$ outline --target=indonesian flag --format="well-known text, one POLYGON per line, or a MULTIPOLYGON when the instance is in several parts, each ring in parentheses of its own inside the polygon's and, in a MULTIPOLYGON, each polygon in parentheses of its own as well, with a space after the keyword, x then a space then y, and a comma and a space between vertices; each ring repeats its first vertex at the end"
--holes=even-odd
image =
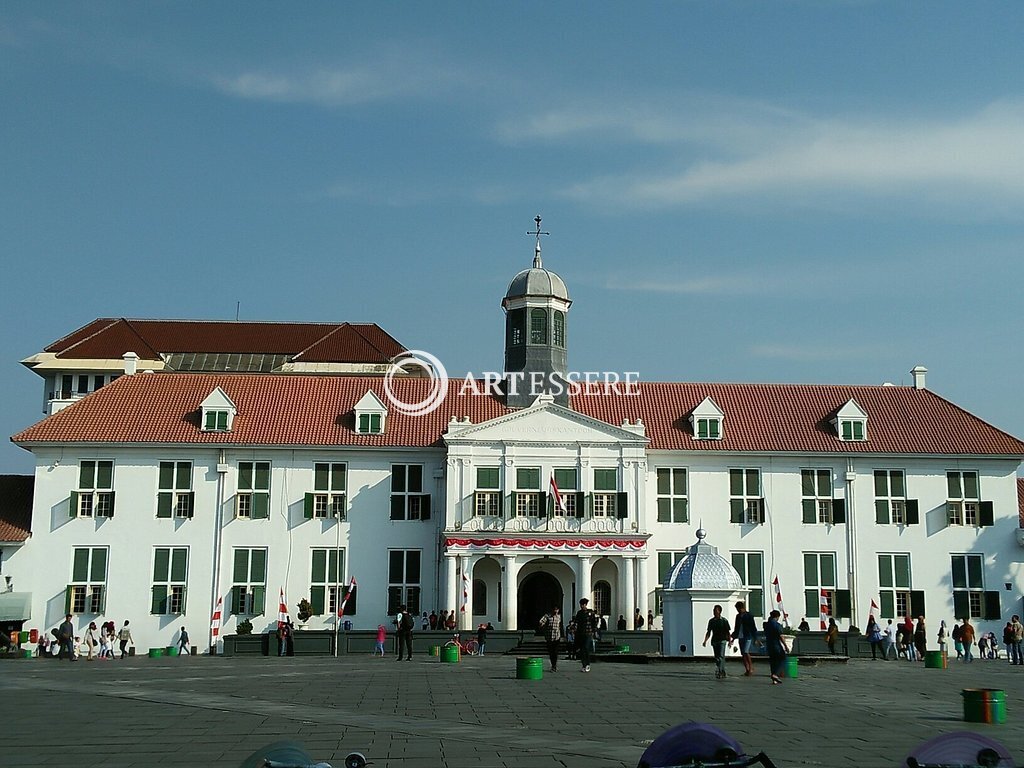
POLYGON ((830 612, 828 602, 828 591, 823 588, 820 592, 820 629, 825 630, 827 629, 830 612))
POLYGON ((355 592, 357 584, 355 577, 352 575, 349 585, 349 589, 342 600, 338 610, 338 617, 344 616, 344 611, 348 601, 355 592))
POLYGON ((549 486, 549 490, 554 502, 555 508, 564 515, 567 514, 567 511, 564 500, 561 495, 555 479, 553 473, 550 475, 549 486))
POLYGON ((216 642, 218 638, 222 623, 222 606, 223 598, 219 597, 211 618, 211 624, 210 626, 214 642, 216 642))
POLYGON ((870 612, 879 611, 880 609, 879 605, 877 603, 874 598, 872 598, 870 604, 870 612))
POLYGON ((779 580, 776 574, 773 580, 775 607, 780 613, 783 619, 784 625, 788 626, 788 614, 784 609, 779 580))
POLYGON ((467 608, 469 587, 469 581, 466 573, 462 573, 462 586, 463 590, 462 595, 462 602, 460 612, 465 613, 467 608))
POLYGON ((280 590, 278 626, 279 628, 285 625, 288 619, 288 613, 283 586, 280 590))

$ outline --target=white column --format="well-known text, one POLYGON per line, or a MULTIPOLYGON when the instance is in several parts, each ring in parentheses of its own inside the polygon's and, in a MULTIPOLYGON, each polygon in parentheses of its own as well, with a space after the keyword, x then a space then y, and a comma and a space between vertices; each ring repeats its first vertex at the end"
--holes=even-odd
POLYGON ((634 574, 635 560, 632 556, 626 556, 621 559, 623 566, 623 598, 622 603, 627 623, 627 628, 633 629, 633 618, 636 606, 634 574))
POLYGON ((472 628, 472 613, 473 597, 472 574, 470 568, 470 556, 462 556, 460 559, 460 566, 462 574, 458 591, 459 611, 458 625, 460 630, 466 630, 472 628), (467 594, 463 595, 464 589, 467 594), (461 610, 465 606, 465 611, 461 610))
POLYGON ((644 616, 646 623, 648 610, 653 610, 653 605, 649 602, 648 595, 647 569, 648 559, 644 557, 639 556, 634 559, 636 570, 637 594, 637 604, 644 616))
POLYGON ((439 608, 443 611, 459 608, 456 599, 457 575, 456 568, 457 564, 456 555, 445 555, 444 562, 444 589, 443 593, 445 597, 444 602, 439 608))
MULTIPOLYGON (((592 586, 591 581, 591 557, 586 555, 578 555, 577 574, 577 602, 584 597, 591 599, 592 586)), ((573 606, 573 611, 577 610, 577 606, 573 606)))
POLYGON ((518 588, 518 574, 519 566, 516 561, 516 555, 504 555, 503 580, 503 629, 508 630, 517 629, 518 588))

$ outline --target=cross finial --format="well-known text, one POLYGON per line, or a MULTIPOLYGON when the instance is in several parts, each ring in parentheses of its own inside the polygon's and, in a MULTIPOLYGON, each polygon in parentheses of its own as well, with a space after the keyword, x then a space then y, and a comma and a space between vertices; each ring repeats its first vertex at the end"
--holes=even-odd
POLYGON ((550 233, 541 230, 541 226, 542 218, 538 214, 534 220, 536 224, 536 230, 527 232, 528 235, 536 235, 535 255, 533 264, 534 268, 542 268, 541 255, 541 241, 540 239, 542 235, 550 235, 550 233))

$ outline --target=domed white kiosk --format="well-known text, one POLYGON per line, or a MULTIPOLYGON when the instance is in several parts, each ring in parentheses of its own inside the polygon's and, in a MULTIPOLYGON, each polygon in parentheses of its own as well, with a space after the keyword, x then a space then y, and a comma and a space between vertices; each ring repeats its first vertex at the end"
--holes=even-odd
POLYGON ((663 585, 664 654, 668 656, 713 656, 712 647, 701 647, 708 621, 713 617, 713 608, 717 603, 723 607, 723 615, 732 623, 735 615, 734 605, 736 601, 746 600, 747 596, 739 574, 727 560, 719 555, 717 549, 706 543, 707 532, 702 528, 697 531, 697 543, 690 548, 688 554, 672 570, 663 585))

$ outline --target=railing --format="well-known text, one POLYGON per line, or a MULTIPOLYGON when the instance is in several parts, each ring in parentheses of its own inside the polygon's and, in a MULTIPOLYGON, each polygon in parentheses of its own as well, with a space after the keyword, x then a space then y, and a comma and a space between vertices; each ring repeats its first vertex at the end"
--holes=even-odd
POLYGON ((611 517, 587 517, 581 518, 557 516, 550 518, 528 517, 475 516, 461 522, 461 530, 469 532, 478 531, 482 532, 493 531, 531 533, 573 533, 577 534, 600 533, 634 533, 631 520, 611 517))

